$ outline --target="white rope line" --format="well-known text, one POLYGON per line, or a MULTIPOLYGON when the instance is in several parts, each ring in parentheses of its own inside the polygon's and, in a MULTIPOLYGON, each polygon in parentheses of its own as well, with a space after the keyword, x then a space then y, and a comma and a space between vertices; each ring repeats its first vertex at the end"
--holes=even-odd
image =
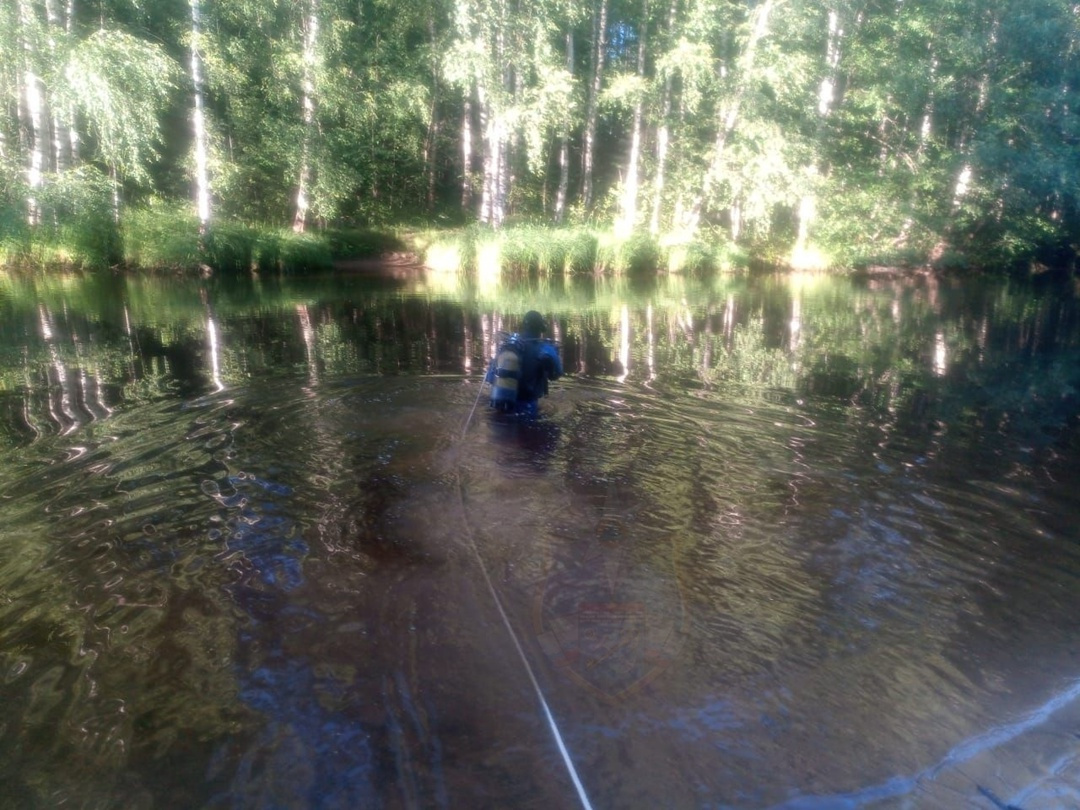
POLYGON ((485 380, 482 378, 476 398, 473 403, 472 407, 465 422, 461 433, 460 440, 464 441, 466 434, 479 401, 484 390, 485 380))
MULTIPOLYGON (((475 541, 473 529, 469 523, 464 496, 464 482, 461 472, 461 462, 459 458, 457 469, 458 494, 460 507, 468 541, 504 625, 513 643, 539 701, 544 715, 574 786, 581 804, 585 810, 593 810, 592 806, 577 772, 556 721, 516 632, 508 616, 475 541)), ((476 405, 474 401, 473 409, 465 423, 461 436, 464 441, 476 405)), ((482 382, 480 391, 482 394, 483 386, 482 382)))

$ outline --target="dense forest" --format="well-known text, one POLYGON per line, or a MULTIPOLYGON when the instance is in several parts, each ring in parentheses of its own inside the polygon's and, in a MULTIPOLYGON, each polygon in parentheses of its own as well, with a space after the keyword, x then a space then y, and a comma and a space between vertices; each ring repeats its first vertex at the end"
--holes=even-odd
POLYGON ((162 0, 3 0, 0 17, 0 254, 10 257, 29 244, 79 244, 114 261, 144 231, 186 222, 203 234, 228 221, 306 232, 400 224, 505 227, 523 223, 599 228, 618 236, 643 235, 659 244, 726 243, 812 265, 878 261, 1071 267, 1078 245, 1080 182, 1080 6, 1064 0, 542 0, 162 0))

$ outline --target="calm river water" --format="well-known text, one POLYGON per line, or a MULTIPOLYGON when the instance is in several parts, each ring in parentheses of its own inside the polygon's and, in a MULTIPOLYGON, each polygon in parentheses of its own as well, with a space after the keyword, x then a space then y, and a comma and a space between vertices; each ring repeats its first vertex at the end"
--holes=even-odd
POLYGON ((487 288, 398 268, 394 276, 248 281, 0 276, 0 804, 6 807, 165 808, 613 808, 1066 807, 1080 804, 1080 708, 1080 305, 1075 288, 986 281, 860 281, 778 277, 517 283, 487 288), (498 334, 534 307, 549 316, 567 368, 534 424, 499 418, 475 401, 498 334), (576 788, 536 692, 541 691, 581 784, 576 788))

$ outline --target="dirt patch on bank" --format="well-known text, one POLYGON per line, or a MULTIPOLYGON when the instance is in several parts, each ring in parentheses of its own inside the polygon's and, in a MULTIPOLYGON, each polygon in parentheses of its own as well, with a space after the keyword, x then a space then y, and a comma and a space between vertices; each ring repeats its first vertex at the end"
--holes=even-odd
POLYGON ((422 262, 418 256, 410 252, 401 251, 384 253, 378 256, 354 258, 335 260, 333 264, 335 270, 350 273, 381 275, 392 275, 407 274, 423 270, 422 262))

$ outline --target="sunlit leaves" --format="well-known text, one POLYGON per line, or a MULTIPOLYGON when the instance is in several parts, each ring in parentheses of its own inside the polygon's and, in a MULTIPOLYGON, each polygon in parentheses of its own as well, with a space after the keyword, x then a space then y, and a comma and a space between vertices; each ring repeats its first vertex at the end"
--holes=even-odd
POLYGON ((160 112, 177 76, 178 66, 159 46, 121 31, 101 30, 88 36, 73 47, 63 71, 64 84, 59 88, 62 98, 85 116, 102 160, 137 182, 149 182, 148 164, 156 157, 156 146, 160 139, 160 112))

